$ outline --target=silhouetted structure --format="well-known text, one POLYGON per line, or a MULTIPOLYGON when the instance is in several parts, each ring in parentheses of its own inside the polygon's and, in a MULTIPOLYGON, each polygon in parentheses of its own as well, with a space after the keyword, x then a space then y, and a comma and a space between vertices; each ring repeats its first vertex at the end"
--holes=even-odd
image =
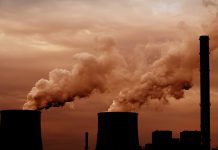
POLYGON ((180 133, 180 143, 184 145, 200 145, 201 143, 201 132, 199 131, 184 131, 180 133))
POLYGON ((211 149, 213 150, 218 150, 218 147, 214 148, 211 149))
POLYGON ((144 150, 152 150, 152 146, 153 146, 150 142, 149 144, 145 144, 144 150))
POLYGON ((168 150, 172 148, 172 131, 155 131, 153 132, 152 133, 152 149, 155 150, 168 150))
POLYGON ((172 150, 179 150, 180 146, 180 139, 178 138, 172 138, 172 142, 171 147, 172 150))
POLYGON ((201 95, 201 130, 202 142, 204 149, 205 150, 210 150, 210 85, 209 62, 209 37, 207 36, 200 36, 200 73, 201 95))
POLYGON ((88 132, 85 132, 85 150, 88 150, 89 147, 88 142, 88 132))
POLYGON ((140 149, 139 145, 138 136, 138 123, 137 118, 138 114, 137 113, 125 112, 101 112, 103 113, 98 113, 98 130, 97 141, 96 150, 136 150, 140 149))
POLYGON ((41 129, 40 121, 41 113, 40 111, 24 110, 1 110, 0 113, 0 149, 3 150, 42 150, 41 129))
POLYGON ((201 140, 201 132, 199 131, 184 131, 180 133, 180 147, 184 150, 198 150, 202 149, 201 140))
POLYGON ((202 35, 204 36, 200 36, 200 79, 201 87, 200 91, 201 97, 201 123, 200 128, 201 126, 201 131, 184 131, 180 133, 180 139, 172 139, 172 131, 170 137, 170 131, 154 131, 152 134, 152 144, 146 144, 145 146, 145 150, 160 150, 161 148, 168 147, 168 148, 164 148, 166 149, 187 150, 210 150, 211 147, 210 142, 210 80, 209 67, 210 69, 209 62, 209 36, 208 36, 202 35), (168 146, 162 146, 165 145, 169 145, 169 147, 168 146), (169 141, 171 139, 171 143, 169 141))
POLYGON ((152 144, 146 144, 145 146, 145 150, 202 150, 201 139, 201 135, 200 131, 184 131, 180 133, 180 139, 178 138, 172 138, 172 131, 156 131, 152 132, 152 144))
POLYGON ((159 145, 168 145, 172 143, 172 131, 157 131, 159 130, 152 132, 152 144, 159 145))

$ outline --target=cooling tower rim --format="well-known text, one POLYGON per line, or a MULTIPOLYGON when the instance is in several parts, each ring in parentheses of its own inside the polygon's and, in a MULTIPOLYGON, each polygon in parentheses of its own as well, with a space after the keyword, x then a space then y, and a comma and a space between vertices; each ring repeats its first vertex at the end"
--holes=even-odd
POLYGON ((156 131, 152 131, 155 132, 173 132, 170 130, 154 130, 156 131))
POLYGON ((0 112, 6 112, 7 113, 8 112, 13 113, 11 112, 16 113, 28 113, 26 112, 33 113, 41 113, 41 111, 37 110, 29 110, 15 109, 6 109, 4 110, 0 110, 0 112))
POLYGON ((99 112, 98 115, 111 114, 127 114, 134 115, 138 115, 138 113, 136 112, 99 112))

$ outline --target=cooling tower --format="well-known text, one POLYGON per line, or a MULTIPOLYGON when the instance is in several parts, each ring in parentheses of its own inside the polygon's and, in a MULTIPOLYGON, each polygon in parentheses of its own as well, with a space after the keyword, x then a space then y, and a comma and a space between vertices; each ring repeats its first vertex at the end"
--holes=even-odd
POLYGON ((200 36, 200 73, 201 95, 201 128, 202 144, 204 148, 204 150, 210 150, 210 85, 209 62, 209 37, 207 36, 200 36))
POLYGON ((138 131, 138 123, 137 119, 138 115, 137 113, 125 112, 100 112, 102 113, 98 113, 98 130, 97 141, 96 150, 139 150, 138 131))
POLYGON ((0 149, 3 150, 42 150, 41 130, 40 119, 41 115, 40 111, 24 110, 0 110, 0 149))

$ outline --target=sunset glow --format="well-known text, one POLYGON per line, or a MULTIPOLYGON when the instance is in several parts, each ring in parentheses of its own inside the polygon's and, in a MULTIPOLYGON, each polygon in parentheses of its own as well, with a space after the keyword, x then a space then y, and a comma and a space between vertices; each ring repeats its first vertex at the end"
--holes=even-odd
POLYGON ((180 132, 184 130, 200 130, 200 106, 199 39, 199 35, 210 35, 210 48, 211 118, 211 143, 213 148, 218 145, 218 100, 218 67, 218 0, 155 0, 35 0, 0 0, 0 82, 0 109, 42 109, 42 135, 44 150, 80 150, 84 149, 84 133, 89 130, 90 136, 90 149, 95 149, 97 129, 97 112, 108 111, 135 111, 139 113, 139 137, 141 146, 151 141, 151 131, 156 130, 173 130, 173 137, 178 137, 180 132))

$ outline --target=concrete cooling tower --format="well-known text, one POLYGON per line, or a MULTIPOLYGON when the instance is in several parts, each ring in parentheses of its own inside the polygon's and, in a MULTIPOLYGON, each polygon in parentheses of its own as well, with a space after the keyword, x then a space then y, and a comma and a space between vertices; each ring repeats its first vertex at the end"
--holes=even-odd
POLYGON ((138 115, 137 113, 125 112, 100 112, 102 113, 98 113, 98 128, 97 141, 96 150, 139 150, 138 129, 138 121, 137 119, 138 115))
POLYGON ((41 113, 40 111, 24 110, 0 110, 0 149, 3 150, 42 150, 41 129, 40 121, 41 113))

